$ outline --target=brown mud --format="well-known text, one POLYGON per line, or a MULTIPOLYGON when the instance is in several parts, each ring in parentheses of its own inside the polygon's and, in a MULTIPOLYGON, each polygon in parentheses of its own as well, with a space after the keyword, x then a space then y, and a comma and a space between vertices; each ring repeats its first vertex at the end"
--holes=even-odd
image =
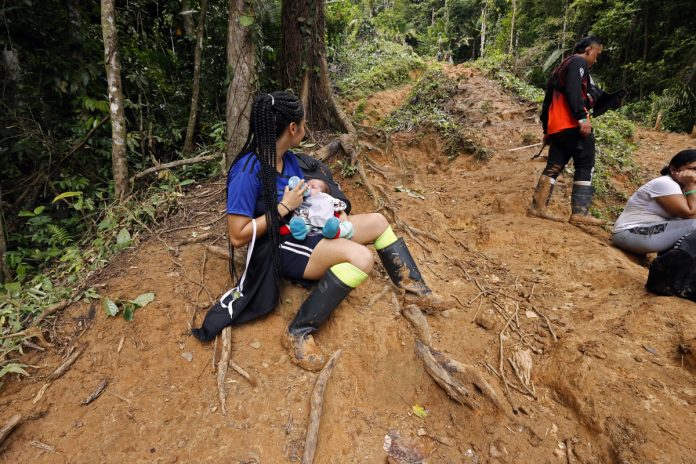
MULTIPOLYGON (((315 337, 327 353, 343 350, 326 388, 315 463, 437 462, 441 463, 696 463, 696 305, 689 301, 652 295, 643 288, 648 272, 632 257, 612 247, 606 229, 590 233, 572 225, 529 217, 525 213, 544 160, 530 160, 536 149, 508 152, 539 132, 533 111, 476 71, 460 65, 447 71, 459 81, 459 94, 449 103, 493 155, 486 163, 463 155, 450 162, 441 152, 442 143, 435 134, 418 131, 393 135, 390 150, 372 151, 369 156, 387 175, 367 169, 370 181, 383 186, 403 222, 428 233, 413 238, 401 230, 427 281, 436 292, 459 302, 454 308, 426 315, 433 348, 473 370, 496 394, 504 410, 472 388, 478 407, 473 409, 452 400, 433 380, 416 352, 416 330, 399 311, 401 306, 380 266, 340 306, 315 337), (422 193, 424 200, 394 189, 397 185, 422 193), (402 171, 394 155, 399 154, 407 170, 402 171), (500 379, 501 366, 508 388, 500 379)), ((218 180, 189 192, 178 215, 141 243, 117 257, 96 281, 103 296, 128 299, 152 291, 157 299, 136 313, 132 322, 106 316, 99 302, 74 304, 62 312, 49 331, 52 350, 26 353, 32 377, 6 383, 0 403, 2 424, 17 412, 25 418, 0 448, 2 462, 83 463, 140 462, 281 463, 301 460, 309 417, 310 396, 317 376, 293 366, 281 344, 282 333, 307 291, 286 283, 278 309, 265 319, 232 329, 232 360, 253 376, 254 385, 230 369, 226 379, 228 416, 222 416, 213 364, 213 344, 202 344, 189 335, 190 324, 199 325, 209 303, 231 287, 225 260, 207 251, 205 243, 176 245, 193 234, 212 233, 224 247, 223 180, 218 180), (67 372, 49 385, 41 398, 33 402, 48 377, 76 348, 84 350, 67 372), (87 405, 81 405, 107 379, 103 393, 87 405)), ((636 161, 654 173, 678 150, 694 144, 686 135, 638 131, 636 161)), ((382 92, 368 99, 367 113, 382 117, 408 93, 402 88, 382 92)), ((357 211, 372 211, 372 202, 357 176, 339 179, 357 211)), ((561 182, 551 208, 557 216, 569 216, 569 182, 561 182)))

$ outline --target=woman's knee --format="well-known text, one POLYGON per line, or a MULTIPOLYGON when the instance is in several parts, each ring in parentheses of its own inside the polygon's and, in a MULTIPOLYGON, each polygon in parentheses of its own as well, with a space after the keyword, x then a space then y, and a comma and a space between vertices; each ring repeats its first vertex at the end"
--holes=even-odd
POLYGON ((370 273, 374 265, 374 257, 370 249, 364 246, 354 247, 350 252, 348 256, 349 262, 360 269, 366 273, 370 273))

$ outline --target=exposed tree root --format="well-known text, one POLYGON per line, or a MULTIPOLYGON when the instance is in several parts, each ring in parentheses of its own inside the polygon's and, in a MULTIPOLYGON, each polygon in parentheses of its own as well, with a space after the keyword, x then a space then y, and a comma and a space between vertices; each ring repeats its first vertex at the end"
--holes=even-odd
POLYGON ((464 365, 427 346, 419 340, 416 343, 416 353, 424 362, 426 370, 440 387, 455 401, 472 409, 479 409, 480 405, 469 392, 462 381, 474 385, 502 412, 506 410, 495 392, 473 367, 464 365))
POLYGON ((217 381, 219 397, 221 409, 221 413, 226 416, 227 414, 227 407, 226 403, 227 393, 225 382, 225 380, 228 369, 231 347, 231 327, 227 326, 221 333, 222 341, 220 360, 218 364, 217 381))
POLYGON ((0 446, 4 441, 21 422, 22 420, 22 416, 18 414, 14 414, 10 419, 0 430, 0 446))
POLYGON ((341 355, 342 351, 338 350, 330 358, 320 373, 318 377, 312 394, 310 406, 310 421, 308 426, 303 456, 302 460, 302 464, 312 464, 317 444, 319 427, 323 406, 323 397, 327 382, 338 359, 341 355))

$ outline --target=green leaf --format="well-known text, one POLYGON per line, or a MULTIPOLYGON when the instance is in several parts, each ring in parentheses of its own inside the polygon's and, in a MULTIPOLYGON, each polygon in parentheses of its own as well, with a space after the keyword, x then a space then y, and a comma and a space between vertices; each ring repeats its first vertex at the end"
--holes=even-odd
POLYGON ((544 63, 542 68, 544 72, 547 72, 555 62, 557 62, 561 56, 563 52, 563 50, 559 49, 555 49, 546 60, 544 63))
POLYGON ((117 315, 119 311, 119 309, 115 302, 108 298, 103 299, 103 306, 108 316, 112 317, 117 315))
POLYGON ((12 283, 7 283, 3 285, 3 286, 8 293, 11 298, 15 298, 18 297, 21 291, 21 284, 18 282, 10 282, 12 283))
POLYGON ((422 419, 426 418, 428 414, 428 412, 424 407, 417 405, 413 405, 412 408, 412 412, 417 416, 422 419))
POLYGON ((120 247, 124 247, 129 245, 131 241, 131 236, 129 232, 126 228, 122 228, 119 232, 117 238, 117 245, 120 247))
POLYGON ((69 192, 64 192, 55 197, 52 201, 52 203, 55 203, 61 200, 66 198, 78 196, 82 196, 84 192, 78 191, 67 191, 69 192))
POLYGON ((9 373, 13 373, 20 374, 25 376, 29 376, 29 373, 25 371, 22 367, 25 365, 17 363, 10 363, 2 368, 0 371, 0 378, 9 373))
POLYGON ((35 215, 33 212, 25 210, 23 210, 18 213, 18 217, 34 217, 35 215))
POLYGON ((179 183, 179 186, 184 186, 192 184, 196 182, 194 179, 187 179, 179 183))
POLYGON ((35 216, 37 216, 41 214, 45 209, 47 207, 43 206, 39 206, 35 208, 33 212, 35 216))
POLYGON ((153 301, 155 298, 155 294, 153 293, 146 293, 140 295, 133 300, 129 301, 138 307, 141 308, 145 306, 149 303, 153 301))
POLYGON ((131 303, 125 303, 124 306, 123 318, 127 321, 131 322, 134 318, 134 313, 137 308, 137 306, 131 303))
POLYGON ((244 27, 248 27, 254 23, 254 16, 240 15, 239 19, 240 25, 244 27))

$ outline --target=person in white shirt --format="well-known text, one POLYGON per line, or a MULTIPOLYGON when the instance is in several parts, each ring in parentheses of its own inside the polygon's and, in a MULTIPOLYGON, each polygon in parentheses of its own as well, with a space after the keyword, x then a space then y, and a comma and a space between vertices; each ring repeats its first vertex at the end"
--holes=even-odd
POLYGON ((635 254, 644 254, 664 251, 670 249, 680 238, 696 229, 696 149, 687 149, 679 152, 661 172, 662 176, 652 180, 642 186, 630 197, 624 210, 615 223, 612 240, 615 246, 635 254))

